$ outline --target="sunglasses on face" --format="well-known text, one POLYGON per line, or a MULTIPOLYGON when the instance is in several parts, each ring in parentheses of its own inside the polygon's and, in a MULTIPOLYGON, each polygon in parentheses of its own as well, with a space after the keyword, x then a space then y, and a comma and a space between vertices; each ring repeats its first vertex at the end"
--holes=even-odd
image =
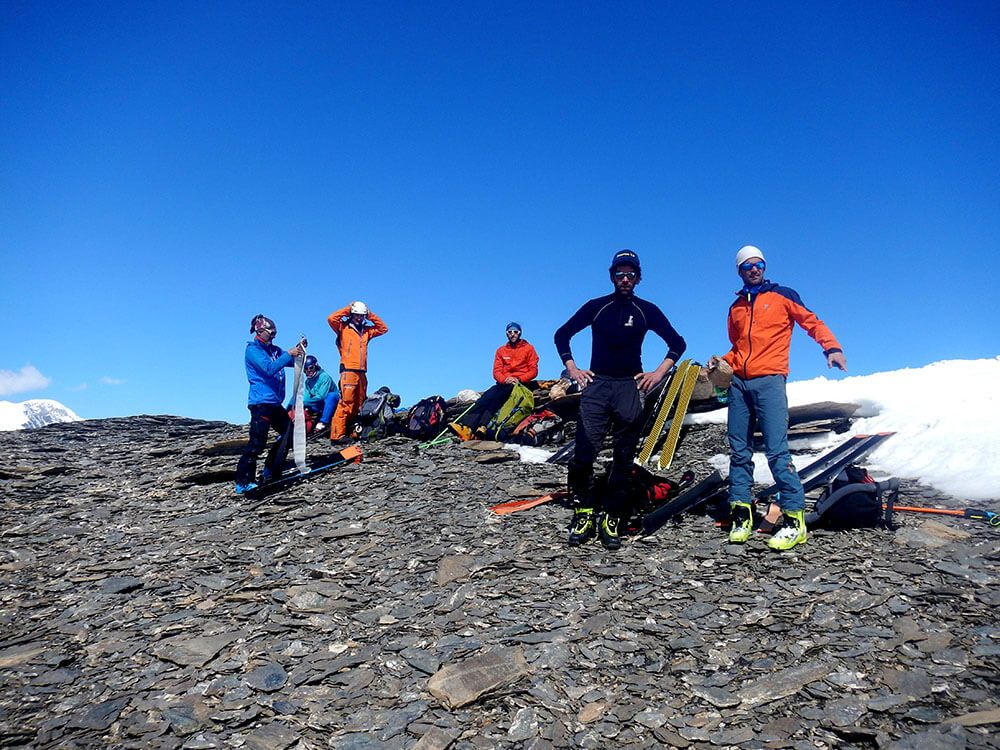
POLYGON ((748 261, 740 264, 739 269, 744 272, 747 272, 753 269, 763 270, 765 267, 764 261, 750 262, 748 261))
POLYGON ((616 280, 622 280, 627 278, 633 280, 637 278, 638 274, 634 271, 617 271, 613 273, 616 280))

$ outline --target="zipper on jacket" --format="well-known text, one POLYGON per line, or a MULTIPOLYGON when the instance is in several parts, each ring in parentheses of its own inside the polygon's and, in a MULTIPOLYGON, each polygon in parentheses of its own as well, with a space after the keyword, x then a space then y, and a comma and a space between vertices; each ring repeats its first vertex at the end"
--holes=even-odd
POLYGON ((747 294, 747 299, 750 306, 750 314, 747 332, 747 342, 748 344, 747 355, 744 360, 744 380, 748 379, 748 363, 752 353, 752 331, 754 307, 756 297, 753 293, 749 292, 747 294))

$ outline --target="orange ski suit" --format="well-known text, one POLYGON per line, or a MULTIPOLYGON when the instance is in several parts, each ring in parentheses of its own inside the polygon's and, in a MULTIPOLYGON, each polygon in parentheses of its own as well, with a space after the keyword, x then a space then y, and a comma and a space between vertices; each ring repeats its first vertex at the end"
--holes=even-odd
POLYGON ((768 375, 789 375, 789 351, 794 324, 798 325, 823 348, 824 354, 841 351, 841 347, 832 332, 813 312, 806 308, 798 294, 792 289, 766 281, 756 295, 740 292, 730 308, 728 319, 728 333, 733 348, 721 358, 732 367, 735 374, 744 380, 768 375))
POLYGON ((331 423, 331 440, 337 440, 347 436, 347 423, 358 414, 366 397, 367 381, 367 350, 369 340, 388 332, 388 326, 376 315, 369 310, 367 316, 373 325, 363 327, 360 331, 349 322, 350 304, 328 315, 328 324, 337 336, 337 346, 340 353, 340 385, 341 397, 331 423))
POLYGON ((495 354, 493 370, 493 376, 498 384, 502 384, 511 376, 515 377, 522 384, 532 380, 537 377, 539 356, 533 346, 523 339, 519 339, 514 345, 507 343, 498 348, 495 354))

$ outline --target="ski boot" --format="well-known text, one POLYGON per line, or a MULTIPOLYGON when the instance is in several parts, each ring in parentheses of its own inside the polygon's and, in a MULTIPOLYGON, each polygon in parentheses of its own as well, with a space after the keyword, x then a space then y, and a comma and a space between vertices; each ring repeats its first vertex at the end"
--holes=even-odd
POLYGON ((753 534, 754 525, 753 512, 753 506, 752 502, 733 502, 730 506, 730 513, 732 525, 729 534, 729 543, 736 544, 741 544, 747 542, 753 534))
POLYGON ((239 496, 243 496, 252 492, 258 488, 258 484, 252 481, 245 483, 236 483, 235 488, 235 494, 239 496))
POLYGON ((574 547, 579 546, 587 541, 594 535, 595 531, 594 513, 592 508, 586 508, 580 507, 575 510, 568 539, 569 546, 574 547))
POLYGON ((780 525, 768 543, 769 548, 779 551, 789 550, 807 541, 807 531, 804 516, 804 510, 790 511, 785 510, 783 514, 780 525))
POLYGON ((606 514, 602 514, 599 526, 601 541, 605 548, 612 551, 618 550, 621 546, 620 529, 620 518, 606 514))

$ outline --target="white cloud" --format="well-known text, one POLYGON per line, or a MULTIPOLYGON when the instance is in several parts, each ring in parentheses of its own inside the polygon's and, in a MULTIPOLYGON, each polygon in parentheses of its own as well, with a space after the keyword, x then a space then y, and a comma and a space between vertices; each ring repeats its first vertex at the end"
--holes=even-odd
POLYGON ((112 377, 108 376, 104 376, 100 378, 100 382, 106 385, 120 385, 125 383, 125 380, 112 377))
POLYGON ((88 383, 84 382, 71 387, 67 390, 74 391, 82 391, 88 388, 88 383))
POLYGON ((0 397, 26 391, 45 389, 52 381, 46 377, 31 364, 23 366, 20 371, 0 370, 0 397))

